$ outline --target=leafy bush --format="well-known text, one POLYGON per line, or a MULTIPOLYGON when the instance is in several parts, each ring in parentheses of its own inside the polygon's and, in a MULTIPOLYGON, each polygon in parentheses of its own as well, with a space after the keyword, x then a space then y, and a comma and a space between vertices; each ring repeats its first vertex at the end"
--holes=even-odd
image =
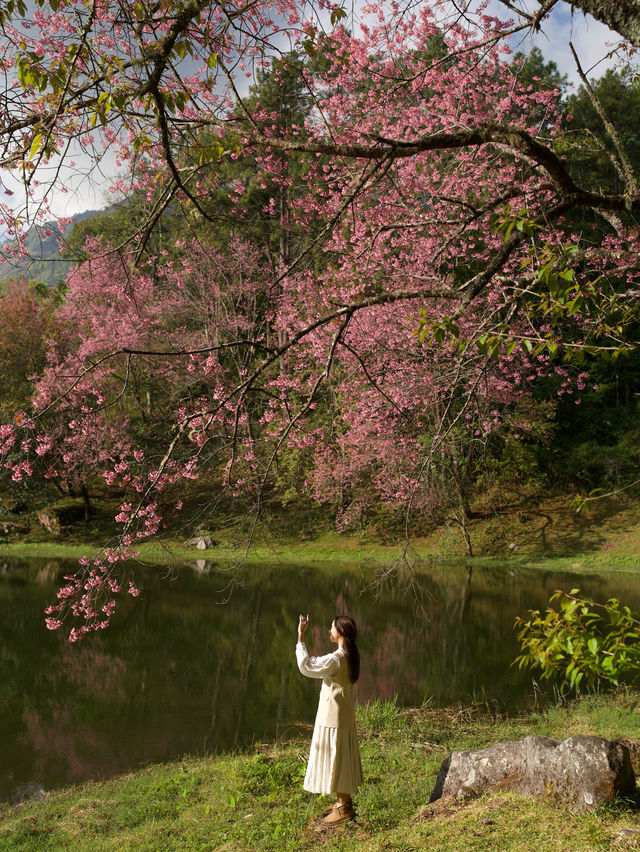
POLYGON ((577 691, 581 684, 591 688, 599 686, 601 682, 616 686, 624 675, 640 673, 640 622, 627 606, 622 606, 616 598, 610 598, 604 605, 580 596, 577 587, 568 593, 557 591, 550 597, 550 603, 559 600, 560 610, 549 608, 543 616, 539 610, 530 611, 530 619, 517 618, 515 624, 522 653, 514 662, 521 668, 538 668, 544 679, 560 678, 562 683, 577 691))

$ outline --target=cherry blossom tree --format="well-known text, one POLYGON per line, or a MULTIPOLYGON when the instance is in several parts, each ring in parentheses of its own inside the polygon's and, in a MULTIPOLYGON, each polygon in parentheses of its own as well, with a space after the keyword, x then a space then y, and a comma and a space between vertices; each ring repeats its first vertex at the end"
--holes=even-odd
POLYGON ((45 363, 46 339, 51 334, 52 318, 52 301, 47 292, 41 292, 22 278, 8 283, 0 296, 0 311, 3 321, 0 327, 0 359, 3 371, 3 380, 0 392, 0 413, 3 418, 11 418, 16 411, 28 407, 33 390, 32 379, 42 371, 45 363))
MULTIPOLYGON (((451 512, 465 534, 470 487, 489 445, 544 431, 544 416, 530 403, 536 380, 552 378, 568 393, 570 369, 559 358, 629 351, 637 345, 628 331, 636 319, 638 234, 631 218, 640 206, 640 194, 614 127, 610 129, 611 153, 622 179, 619 193, 582 186, 560 152, 563 129, 555 92, 521 81, 505 40, 517 30, 542 25, 553 1, 509 24, 470 6, 448 20, 427 2, 413 9, 379 1, 363 7, 358 28, 348 28, 340 5, 257 2, 233 5, 191 0, 185 3, 49 3, 28 20, 26 7, 10 2, 4 8, 4 67, 17 73, 5 92, 2 166, 22 171, 29 209, 37 202, 44 216, 56 181, 38 185, 45 170, 69 159, 75 147, 113 149, 128 172, 113 188, 147 197, 147 214, 111 253, 106 243, 87 243, 85 261, 72 273, 60 319, 65 333, 52 349, 29 418, 0 427, 0 448, 14 477, 27 475, 35 457, 44 461, 51 476, 99 474, 121 493, 122 536, 71 576, 48 614, 52 629, 71 619, 71 640, 107 625, 137 541, 161 531, 164 495, 176 491, 215 465, 229 494, 251 493, 257 517, 283 451, 305 454, 310 494, 337 507, 341 524, 349 524, 373 501, 422 513, 451 512), (165 210, 181 208, 186 222, 219 226, 221 213, 211 201, 213 189, 226 197, 225 214, 241 216, 247 183, 225 172, 225 164, 247 158, 264 197, 263 215, 279 226, 278 252, 234 240, 224 251, 202 241, 200 226, 174 253, 149 253, 150 239, 165 210), (269 66, 298 80, 311 106, 304 120, 283 122, 273 103, 242 95, 241 75, 269 66), (586 242, 574 231, 572 212, 590 209, 600 238, 586 242), (144 434, 151 427, 167 433, 163 451, 147 455, 144 434)), ((5 203, 4 222, 20 246, 20 217, 5 203)))

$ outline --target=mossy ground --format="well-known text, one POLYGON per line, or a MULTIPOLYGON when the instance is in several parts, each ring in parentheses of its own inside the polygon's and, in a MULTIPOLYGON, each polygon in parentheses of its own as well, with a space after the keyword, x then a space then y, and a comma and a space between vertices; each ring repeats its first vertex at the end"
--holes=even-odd
POLYGON ((256 852, 260 850, 440 850, 444 852, 483 850, 547 852, 595 852, 617 848, 639 848, 617 839, 625 828, 640 828, 640 813, 633 804, 621 802, 580 815, 504 791, 463 803, 446 800, 427 805, 440 762, 450 750, 479 747, 532 734, 564 737, 576 733, 593 733, 609 737, 636 738, 640 720, 637 695, 623 691, 614 696, 596 696, 543 713, 513 718, 491 715, 481 708, 400 710, 393 702, 374 702, 358 711, 365 781, 356 798, 357 820, 331 830, 322 828, 317 816, 329 800, 309 795, 301 789, 309 734, 305 729, 293 741, 257 746, 242 753, 186 759, 172 764, 152 766, 120 778, 53 793, 42 802, 27 803, 0 811, 0 849, 7 852, 99 852, 103 850, 132 850, 256 852))

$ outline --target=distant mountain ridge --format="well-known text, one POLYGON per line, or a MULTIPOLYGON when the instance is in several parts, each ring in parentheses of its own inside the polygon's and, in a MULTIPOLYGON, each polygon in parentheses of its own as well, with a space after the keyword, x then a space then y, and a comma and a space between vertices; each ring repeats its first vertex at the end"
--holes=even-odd
POLYGON ((49 286, 55 286, 60 280, 64 280, 74 262, 60 258, 60 239, 68 238, 75 225, 107 209, 89 210, 74 215, 62 234, 57 222, 49 222, 30 227, 26 237, 27 257, 8 260, 0 258, 0 285, 12 279, 24 277, 42 282, 49 286))

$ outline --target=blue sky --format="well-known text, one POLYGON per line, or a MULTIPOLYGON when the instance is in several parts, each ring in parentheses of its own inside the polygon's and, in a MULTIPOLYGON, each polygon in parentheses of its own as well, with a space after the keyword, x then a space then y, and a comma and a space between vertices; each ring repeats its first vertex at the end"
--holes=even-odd
MULTIPOLYGON (((613 47, 621 41, 620 35, 611 31, 605 25, 576 9, 572 9, 569 3, 561 2, 554 9, 549 19, 543 23, 541 31, 534 34, 529 33, 525 38, 515 36, 513 42, 522 45, 519 49, 525 52, 535 44, 541 50, 548 61, 554 61, 560 70, 577 89, 580 83, 573 57, 569 48, 569 41, 573 42, 587 77, 591 79, 601 76, 608 67, 614 67, 615 58, 607 58, 613 47)), ((500 3, 494 5, 502 10, 501 14, 507 11, 500 3)))

